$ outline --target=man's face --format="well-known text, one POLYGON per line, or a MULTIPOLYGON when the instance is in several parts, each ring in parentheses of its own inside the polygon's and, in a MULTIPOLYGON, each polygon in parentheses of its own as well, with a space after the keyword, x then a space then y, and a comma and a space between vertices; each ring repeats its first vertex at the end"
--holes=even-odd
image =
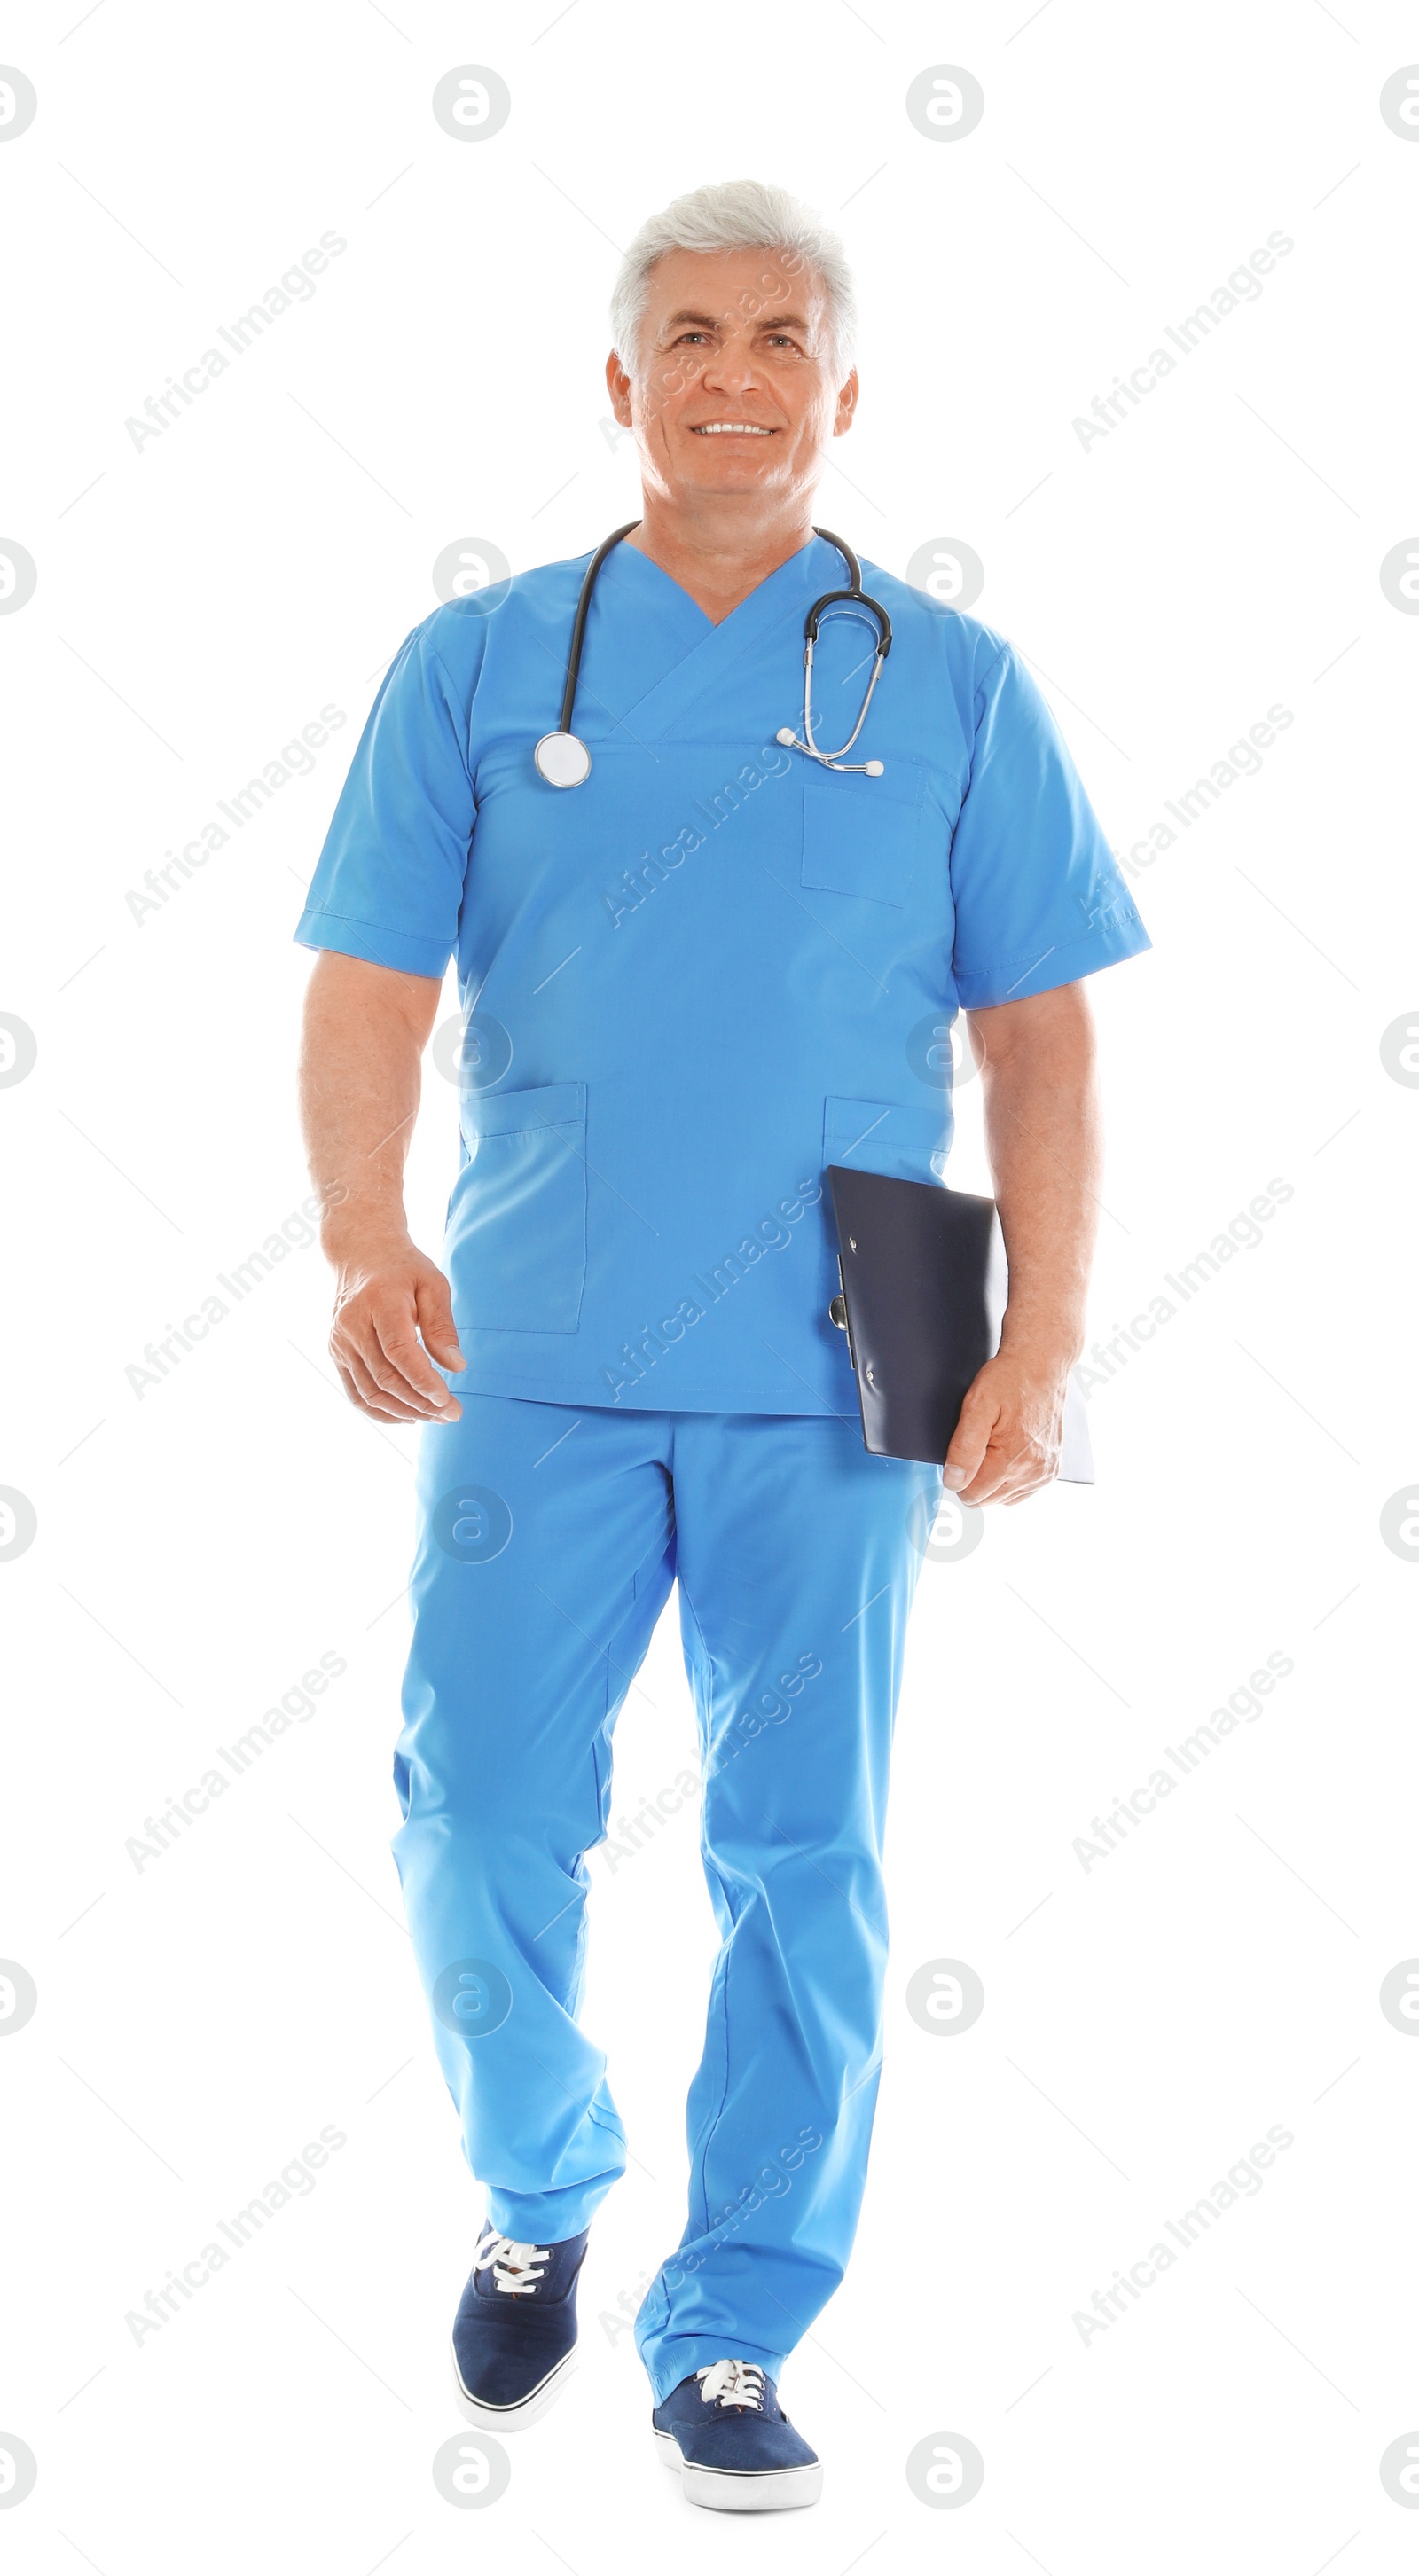
POLYGON ((671 252, 654 264, 632 375, 612 353, 606 376, 617 421, 635 430, 645 484, 674 502, 720 496, 781 502, 817 485, 828 440, 849 428, 859 390, 855 370, 840 387, 833 367, 822 283, 807 265, 767 250, 718 253, 671 252))

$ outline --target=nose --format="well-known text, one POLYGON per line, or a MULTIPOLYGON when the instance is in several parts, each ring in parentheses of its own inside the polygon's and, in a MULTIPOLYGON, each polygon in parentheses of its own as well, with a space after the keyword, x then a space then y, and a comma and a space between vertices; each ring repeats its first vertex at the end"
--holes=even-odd
POLYGON ((747 341, 732 337, 725 340, 718 352, 712 354, 704 370, 701 381, 704 386, 729 392, 761 389, 763 378, 747 341))

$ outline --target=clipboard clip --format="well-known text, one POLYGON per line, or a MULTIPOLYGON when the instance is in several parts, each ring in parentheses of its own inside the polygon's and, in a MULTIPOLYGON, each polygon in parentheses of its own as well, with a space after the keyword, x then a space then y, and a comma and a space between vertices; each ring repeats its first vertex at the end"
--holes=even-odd
MULTIPOLYGON (((849 1359, 855 1376, 857 1372, 857 1360, 848 1315, 841 1253, 837 1255, 838 1292, 829 1302, 828 1313, 831 1323, 846 1334, 849 1359)), ((854 1250, 856 1240, 850 1237, 854 1250)))

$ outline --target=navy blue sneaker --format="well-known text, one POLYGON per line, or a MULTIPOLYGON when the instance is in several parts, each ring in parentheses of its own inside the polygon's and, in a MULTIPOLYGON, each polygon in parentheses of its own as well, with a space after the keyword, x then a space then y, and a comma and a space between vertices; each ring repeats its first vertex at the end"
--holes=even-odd
POLYGON ((822 2468, 817 2456, 790 2423, 779 2404, 774 2382, 756 2365, 728 2357, 685 2378, 652 2413, 654 2437, 664 2464, 681 2474, 682 2492, 689 2502, 715 2509, 739 2511, 772 2510, 816 2504, 822 2491, 822 2468))
POLYGON ((575 2367, 577 2277, 588 2245, 589 2230, 547 2247, 504 2238, 489 2223, 484 2230, 453 2327, 452 2350, 456 2396, 468 2420, 490 2430, 514 2429, 532 2423, 548 2409, 575 2367))

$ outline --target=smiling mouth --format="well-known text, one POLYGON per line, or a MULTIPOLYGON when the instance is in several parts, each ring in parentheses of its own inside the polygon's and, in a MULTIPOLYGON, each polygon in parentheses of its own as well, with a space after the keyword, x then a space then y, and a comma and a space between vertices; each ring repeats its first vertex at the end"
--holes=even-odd
POLYGON ((767 437, 777 434, 775 430, 764 425, 739 422, 716 421, 694 426, 692 434, 699 435, 741 434, 767 437))

